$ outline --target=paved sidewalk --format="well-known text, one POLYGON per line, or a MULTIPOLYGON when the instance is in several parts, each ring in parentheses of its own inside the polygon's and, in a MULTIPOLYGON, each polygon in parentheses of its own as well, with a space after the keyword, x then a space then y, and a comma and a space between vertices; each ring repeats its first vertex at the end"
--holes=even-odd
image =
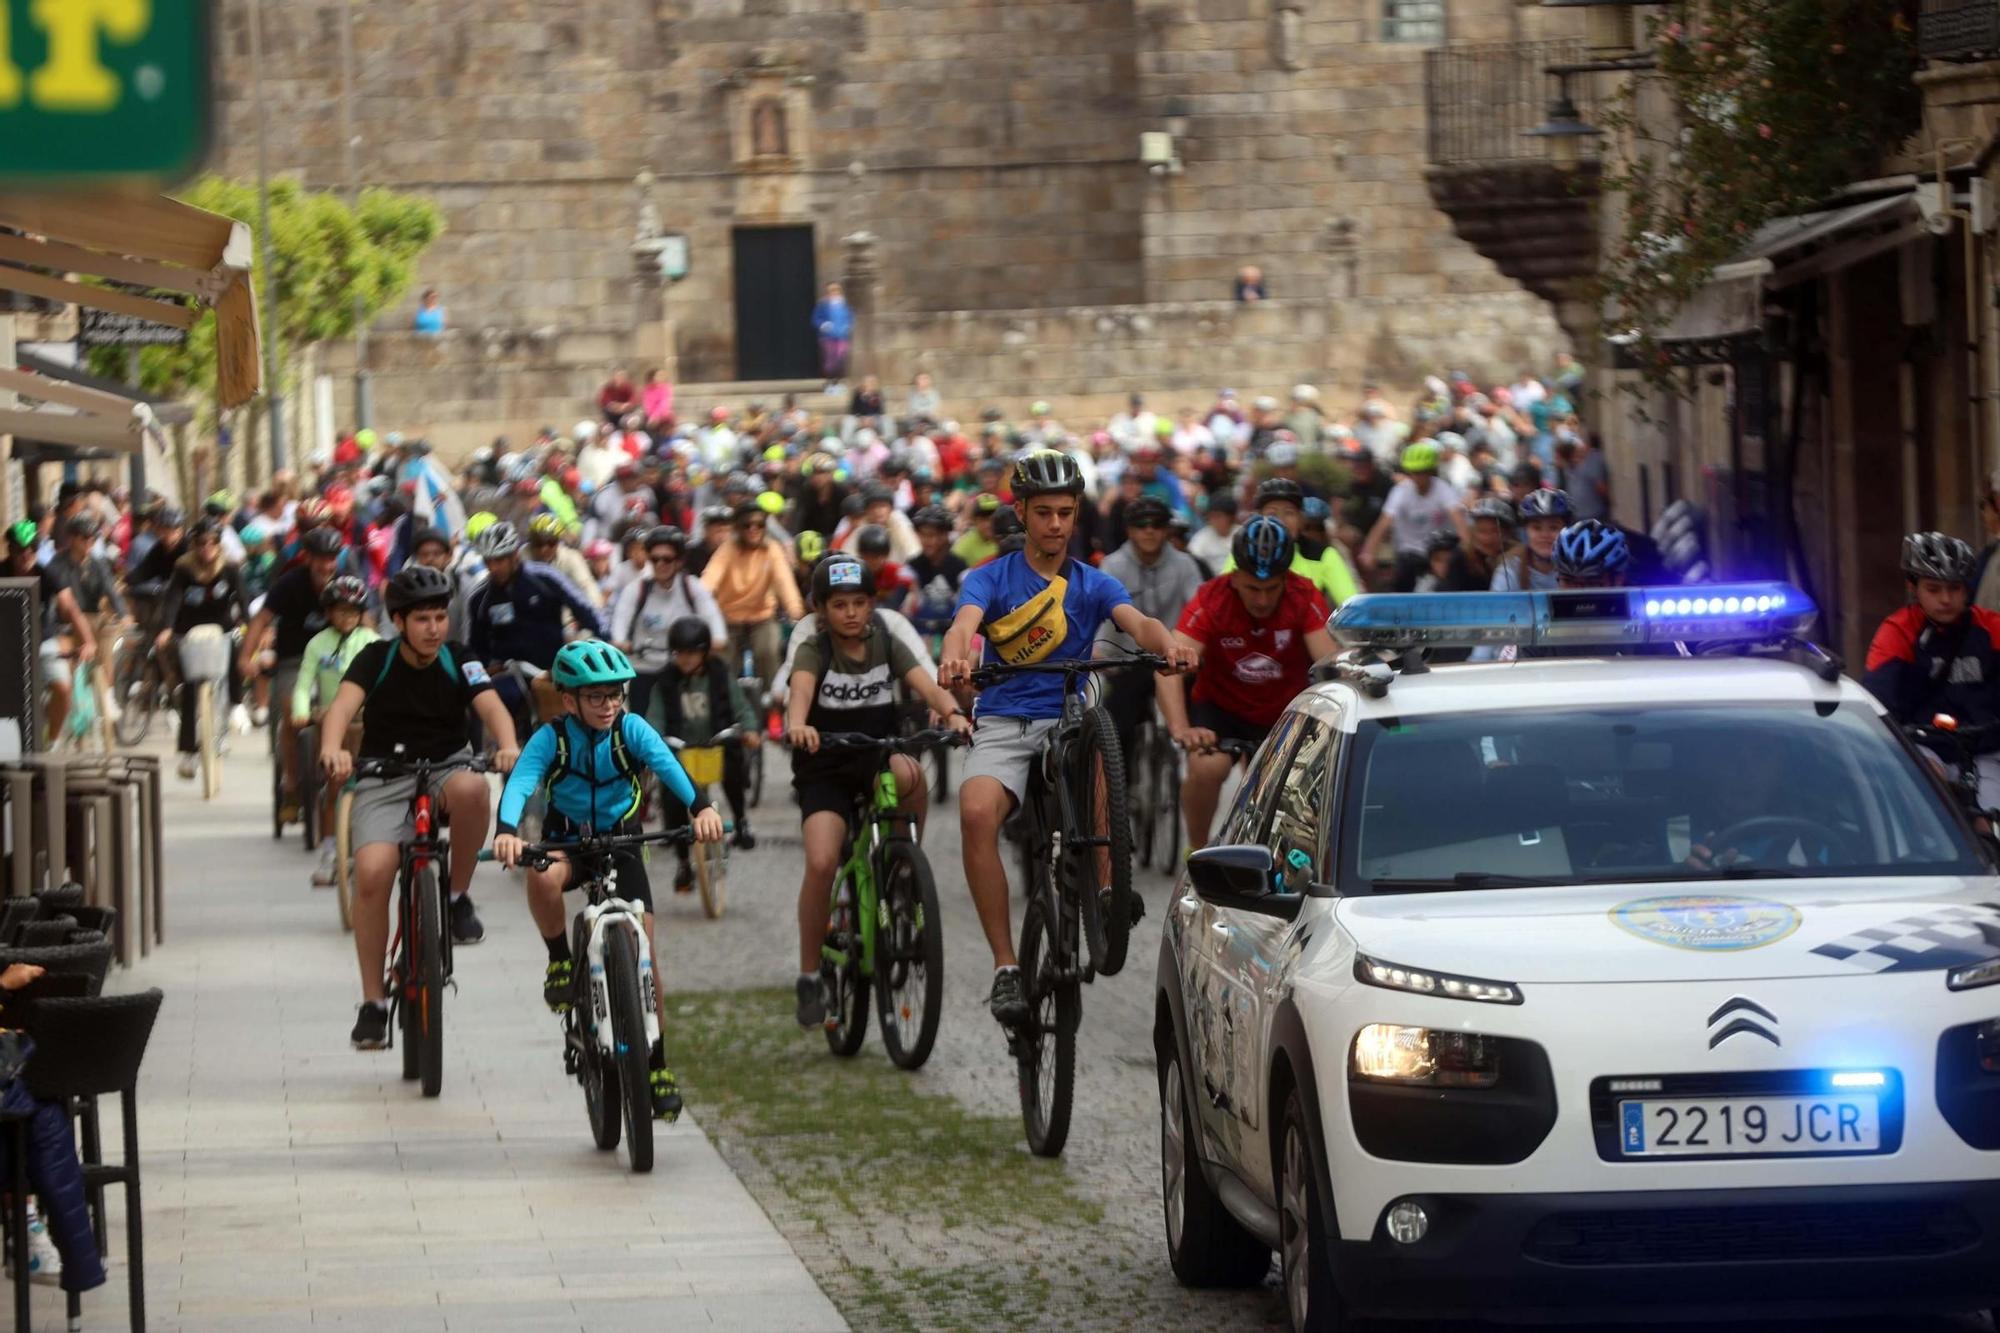
MULTIPOLYGON (((264 747, 252 738, 228 761, 224 795, 209 805, 170 777, 166 799, 167 945, 111 983, 116 990, 160 986, 168 995, 147 1055, 140 1101, 149 1327, 205 1333, 344 1325, 381 1333, 403 1330, 841 1329, 844 1323, 791 1249, 688 1116, 656 1129, 657 1161, 651 1176, 631 1176, 623 1156, 594 1150, 578 1085, 562 1073, 558 1026, 539 1001, 543 956, 517 878, 483 866, 472 890, 488 929, 484 945, 458 953, 458 992, 447 1001, 445 1089, 433 1103, 400 1079, 400 1053, 355 1053, 346 1040, 358 996, 355 958, 330 890, 312 891, 300 839, 271 840, 264 747)), ((112 1282, 84 1298, 87 1330, 126 1328, 123 1224, 114 1205, 112 1282)), ((62 1329, 60 1293, 38 1291, 37 1328, 62 1329)))

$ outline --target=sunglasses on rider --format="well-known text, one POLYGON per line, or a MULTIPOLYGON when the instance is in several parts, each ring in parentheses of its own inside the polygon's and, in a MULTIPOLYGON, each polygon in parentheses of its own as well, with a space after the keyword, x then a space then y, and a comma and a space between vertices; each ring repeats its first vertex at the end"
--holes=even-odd
POLYGON ((678 563, 681 557, 673 552, 665 554, 650 556, 651 563, 655 565, 670 565, 678 563))
POLYGON ((1164 528, 1168 525, 1162 520, 1150 518, 1131 520, 1127 524, 1128 529, 1137 530, 1151 530, 1164 528))

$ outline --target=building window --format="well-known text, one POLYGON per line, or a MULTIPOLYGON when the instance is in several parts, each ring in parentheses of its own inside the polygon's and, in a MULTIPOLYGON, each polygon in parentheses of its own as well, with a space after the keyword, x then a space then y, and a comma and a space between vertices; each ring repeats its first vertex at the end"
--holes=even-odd
POLYGON ((1382 35, 1384 41, 1432 44, 1442 44, 1445 37, 1445 0, 1382 0, 1383 28, 1382 35))

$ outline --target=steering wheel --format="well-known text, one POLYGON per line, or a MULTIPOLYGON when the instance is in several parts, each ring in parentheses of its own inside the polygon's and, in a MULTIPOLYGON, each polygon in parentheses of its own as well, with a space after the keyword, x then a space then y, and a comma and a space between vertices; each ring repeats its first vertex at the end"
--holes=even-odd
POLYGON ((1744 819, 1716 833, 1706 840, 1708 846, 1718 852, 1727 849, 1739 852, 1736 864, 1755 863, 1755 859, 1742 855, 1739 843, 1744 839, 1771 836, 1789 832, 1797 835, 1806 851, 1808 864, 1817 864, 1812 855, 1816 841, 1820 850, 1845 858, 1848 850, 1844 837, 1831 827, 1809 818, 1787 815, 1767 815, 1744 819))

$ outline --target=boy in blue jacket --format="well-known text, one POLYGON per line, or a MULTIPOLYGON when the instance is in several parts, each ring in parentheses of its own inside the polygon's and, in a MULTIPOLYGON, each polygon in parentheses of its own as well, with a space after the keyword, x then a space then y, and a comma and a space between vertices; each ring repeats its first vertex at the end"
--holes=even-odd
MULTIPOLYGON (((517 826, 530 794, 545 785, 550 798, 544 840, 565 841, 586 835, 639 833, 642 769, 652 769, 670 793, 690 809, 695 836, 704 842, 720 841, 725 831, 719 815, 697 791, 666 744, 644 720, 624 712, 625 689, 636 673, 623 651, 601 640, 580 640, 564 646, 555 657, 551 673, 566 715, 537 729, 523 749, 503 791, 494 846, 495 859, 511 869, 523 853, 517 826)), ((572 992, 573 961, 561 897, 572 876, 567 858, 557 858, 547 871, 528 871, 528 904, 549 953, 543 997, 552 1011, 565 1010, 572 992)), ((619 897, 643 903, 646 938, 653 938, 652 896, 644 864, 637 848, 621 848, 614 859, 619 897)), ((654 1116, 676 1120, 682 1105, 674 1075, 665 1065, 662 1043, 649 1052, 654 1116)), ((665 1016, 660 967, 654 966, 657 1012, 665 1016)))

